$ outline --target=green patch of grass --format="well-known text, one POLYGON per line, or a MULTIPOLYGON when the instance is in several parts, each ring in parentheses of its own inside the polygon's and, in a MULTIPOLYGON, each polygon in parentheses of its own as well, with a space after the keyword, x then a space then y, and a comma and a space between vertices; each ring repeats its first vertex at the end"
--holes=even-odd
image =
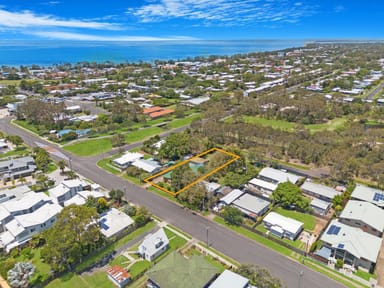
POLYGON ((117 157, 115 155, 114 157, 106 158, 101 160, 97 162, 97 165, 101 168, 113 174, 117 175, 121 173, 121 170, 118 168, 113 166, 112 162, 110 161, 117 157))
POLYGON ((164 131, 161 128, 157 127, 149 127, 147 128, 141 129, 136 131, 130 132, 127 133, 125 138, 128 143, 131 143, 140 141, 160 133, 164 131))
POLYGON ((129 263, 129 259, 122 255, 119 255, 119 256, 112 260, 110 263, 111 266, 116 265, 120 265, 118 266, 124 267, 128 265, 129 263))
POLYGON ((145 271, 151 267, 151 262, 150 262, 146 260, 141 260, 143 261, 139 261, 132 265, 129 269, 129 273, 130 273, 132 278, 136 277, 138 275, 144 271, 145 271))
POLYGON ((139 181, 141 180, 135 177, 131 176, 130 176, 125 173, 122 174, 122 178, 123 178, 137 185, 142 185, 141 181, 139 181))
POLYGON ((21 262, 32 262, 32 264, 36 267, 36 271, 30 280, 31 283, 35 283, 46 280, 50 272, 51 268, 49 264, 43 262, 42 260, 41 253, 41 249, 39 248, 37 249, 33 249, 31 253, 33 254, 33 257, 30 259, 25 258, 25 256, 21 254, 20 256, 16 258, 16 261, 21 262))
POLYGON ((291 218, 304 223, 304 229, 311 232, 315 229, 316 221, 315 217, 309 214, 298 212, 294 210, 287 210, 280 207, 279 207, 274 211, 279 214, 289 218, 291 218))
POLYGON ((58 167, 53 163, 49 163, 47 169, 46 173, 49 173, 47 174, 54 172, 56 170, 57 170, 58 167))
POLYGON ((296 125, 295 123, 289 122, 282 120, 268 119, 260 117, 250 116, 244 116, 243 118, 246 123, 252 124, 256 124, 270 127, 274 129, 278 129, 286 131, 293 131, 296 125))
POLYGON ((174 226, 169 224, 168 226, 167 224, 167 227, 171 227, 172 229, 177 231, 179 233, 183 235, 189 239, 192 239, 192 237, 188 234, 182 230, 174 226))
POLYGON ((211 247, 209 247, 205 244, 207 243, 199 242, 199 246, 200 245, 213 252, 217 255, 224 259, 228 261, 228 262, 233 264, 233 266, 240 266, 240 263, 231 258, 224 254, 223 254, 220 252, 211 247))
POLYGON ((26 146, 21 146, 11 151, 5 152, 7 153, 0 154, 0 158, 4 158, 18 156, 22 156, 27 155, 31 152, 30 151, 26 146))
POLYGON ((321 131, 327 130, 329 131, 333 131, 338 129, 343 128, 347 120, 346 118, 336 118, 332 120, 331 120, 326 123, 318 124, 314 124, 306 125, 304 126, 312 132, 310 133, 315 133, 321 131))
POLYGON ((197 113, 181 119, 176 119, 167 124, 168 127, 172 129, 178 128, 184 126, 191 124, 192 122, 201 118, 201 113, 197 113))
POLYGON ((146 189, 150 191, 151 191, 165 198, 174 202, 178 202, 176 197, 175 197, 170 194, 156 188, 152 186, 151 186, 146 189))
POLYGON ((180 237, 170 230, 166 228, 164 230, 169 240, 169 245, 172 250, 176 250, 180 248, 186 244, 188 242, 185 239, 180 237))
POLYGON ((359 277, 366 280, 366 281, 370 281, 371 278, 375 279, 378 277, 374 274, 372 274, 368 272, 358 269, 359 270, 356 270, 354 274, 359 277))
POLYGON ((5 85, 14 85, 18 86, 20 84, 21 80, 7 80, 3 79, 5 80, 0 80, 0 84, 5 85))
POLYGON ((37 128, 35 128, 37 127, 31 124, 26 121, 22 120, 13 120, 12 123, 17 125, 18 126, 19 126, 36 134, 39 134, 39 132, 37 128))
POLYGON ((111 252, 120 247, 126 243, 134 239, 143 233, 153 228, 156 224, 152 221, 151 221, 144 226, 137 229, 131 233, 125 236, 119 240, 109 245, 95 254, 88 258, 78 265, 76 266, 75 271, 80 271, 90 266, 91 264, 96 262, 101 259, 106 255, 111 252))
POLYGON ((96 139, 80 141, 74 144, 68 145, 63 147, 65 150, 70 152, 78 156, 91 156, 96 155, 110 151, 112 148, 112 146, 110 138, 102 138, 100 139, 96 139))
POLYGON ((73 273, 69 273, 61 277, 56 279, 49 283, 46 287, 51 288, 74 288, 72 287, 81 288, 98 288, 100 287, 111 288, 115 287, 113 283, 108 279, 106 272, 102 271, 103 272, 98 272, 91 275, 83 276, 78 275, 73 273))

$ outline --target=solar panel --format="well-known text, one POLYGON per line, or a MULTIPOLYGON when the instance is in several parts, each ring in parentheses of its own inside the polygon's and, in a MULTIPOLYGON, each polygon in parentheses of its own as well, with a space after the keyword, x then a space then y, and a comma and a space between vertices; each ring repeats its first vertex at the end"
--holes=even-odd
POLYGON ((104 223, 101 223, 101 228, 104 230, 108 230, 109 228, 109 226, 104 223))
POLYGON ((335 225, 331 225, 327 232, 327 234, 332 235, 336 235, 339 233, 340 229, 342 228, 335 225))
POLYGON ((375 201, 383 201, 384 199, 384 193, 375 193, 373 199, 375 201))
POLYGON ((343 249, 344 248, 344 244, 340 243, 340 245, 339 243, 337 247, 340 249, 343 249))

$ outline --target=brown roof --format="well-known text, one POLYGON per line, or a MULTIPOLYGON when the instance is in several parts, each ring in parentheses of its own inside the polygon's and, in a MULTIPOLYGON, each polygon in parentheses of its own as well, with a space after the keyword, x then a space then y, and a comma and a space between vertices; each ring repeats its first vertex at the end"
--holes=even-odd
POLYGON ((117 281, 119 283, 121 283, 125 281, 131 277, 129 273, 119 266, 116 265, 107 270, 107 274, 117 281))
POLYGON ((148 115, 152 118, 156 118, 159 117, 173 113, 174 113, 174 110, 170 109, 165 109, 163 110, 151 113, 148 115))
POLYGON ((156 106, 152 107, 143 109, 143 113, 145 114, 149 114, 163 110, 164 109, 158 106, 156 106))

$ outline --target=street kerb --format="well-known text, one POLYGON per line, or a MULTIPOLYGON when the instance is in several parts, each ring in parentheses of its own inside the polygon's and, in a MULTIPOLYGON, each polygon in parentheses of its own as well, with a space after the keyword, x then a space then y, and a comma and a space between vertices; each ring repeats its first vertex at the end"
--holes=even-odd
POLYGON ((156 188, 173 196, 175 196, 186 190, 190 188, 194 185, 226 167, 240 158, 240 156, 230 152, 224 150, 219 148, 212 148, 201 153, 195 156, 174 165, 165 169, 160 172, 149 177, 143 180, 147 183, 156 188), (156 184, 152 180, 173 170, 176 168, 186 164, 192 161, 197 158, 204 156, 213 152, 220 152, 227 155, 233 157, 229 161, 201 176, 181 189, 176 192, 169 191, 169 190, 156 184))

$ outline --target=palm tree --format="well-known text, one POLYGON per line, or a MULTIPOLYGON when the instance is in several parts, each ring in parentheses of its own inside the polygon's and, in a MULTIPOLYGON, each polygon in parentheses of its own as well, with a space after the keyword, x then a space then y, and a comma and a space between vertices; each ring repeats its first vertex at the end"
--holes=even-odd
POLYGON ((64 171, 66 166, 66 162, 64 160, 60 160, 59 162, 58 160, 58 164, 60 171, 61 169, 61 174, 64 174, 64 171))

